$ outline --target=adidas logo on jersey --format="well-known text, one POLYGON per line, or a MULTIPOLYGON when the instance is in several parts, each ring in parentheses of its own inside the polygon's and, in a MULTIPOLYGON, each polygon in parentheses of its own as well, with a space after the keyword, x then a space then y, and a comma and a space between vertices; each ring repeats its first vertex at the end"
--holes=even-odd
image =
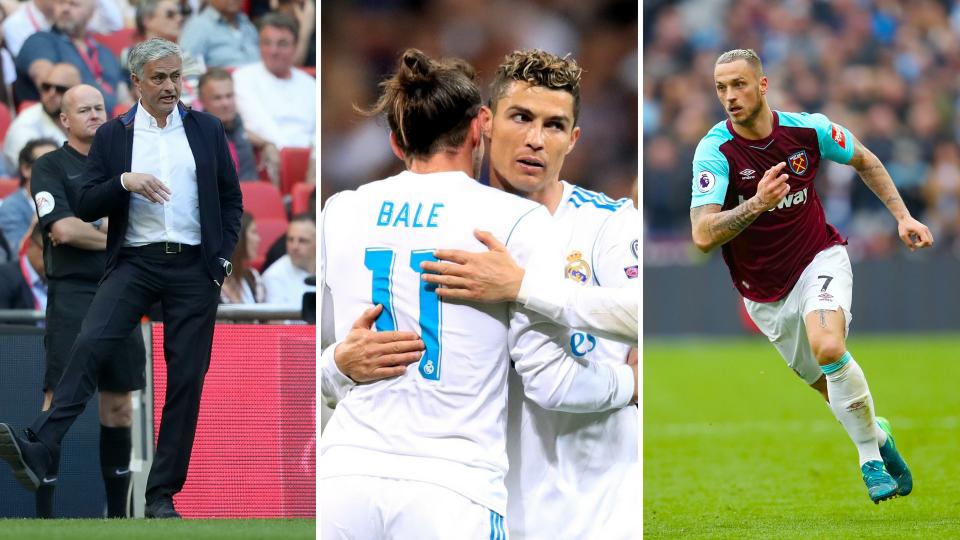
MULTIPOLYGON (((781 199, 781 200, 775 208, 771 208, 769 211, 773 211, 779 209, 788 208, 792 206, 804 204, 807 200, 808 187, 794 193, 790 193, 781 199)), ((739 195, 739 204, 743 204, 746 200, 743 195, 739 195)))

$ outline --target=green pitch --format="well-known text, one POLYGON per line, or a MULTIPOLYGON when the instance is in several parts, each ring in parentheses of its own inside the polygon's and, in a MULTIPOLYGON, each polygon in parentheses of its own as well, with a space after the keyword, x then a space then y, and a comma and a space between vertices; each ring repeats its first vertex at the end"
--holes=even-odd
POLYGON ((925 538, 960 538, 960 336, 853 337, 847 345, 868 378, 877 412, 891 420, 897 444, 914 473, 914 493, 875 505, 869 501, 858 470, 856 450, 818 393, 806 387, 763 337, 725 340, 645 340, 643 360, 644 420, 644 535, 648 538, 925 538))
POLYGON ((245 519, 185 520, 181 521, 136 519, 128 520, 60 520, 0 519, 0 539, 42 540, 155 540, 189 539, 194 540, 258 540, 315 539, 315 519, 245 519))

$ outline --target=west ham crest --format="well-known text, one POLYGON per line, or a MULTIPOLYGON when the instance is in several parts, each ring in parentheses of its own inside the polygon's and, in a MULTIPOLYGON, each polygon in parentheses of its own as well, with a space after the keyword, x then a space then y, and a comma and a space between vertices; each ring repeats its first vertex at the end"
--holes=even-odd
POLYGON ((795 175, 800 176, 804 175, 809 165, 808 157, 804 149, 792 154, 787 158, 787 162, 790 169, 795 175))

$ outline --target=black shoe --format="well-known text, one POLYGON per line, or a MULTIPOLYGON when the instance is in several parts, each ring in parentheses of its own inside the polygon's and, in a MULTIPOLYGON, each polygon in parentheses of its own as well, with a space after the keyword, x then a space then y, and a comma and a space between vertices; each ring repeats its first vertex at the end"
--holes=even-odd
POLYGON ((40 485, 56 482, 55 477, 46 483, 44 476, 50 458, 50 454, 41 442, 28 440, 15 434, 8 424, 0 423, 0 458, 8 462, 16 479, 27 490, 33 492, 37 490, 40 485))
POLYGON ((182 519, 181 515, 175 510, 172 499, 168 498, 163 498, 151 502, 147 502, 145 506, 145 518, 171 519, 182 519))

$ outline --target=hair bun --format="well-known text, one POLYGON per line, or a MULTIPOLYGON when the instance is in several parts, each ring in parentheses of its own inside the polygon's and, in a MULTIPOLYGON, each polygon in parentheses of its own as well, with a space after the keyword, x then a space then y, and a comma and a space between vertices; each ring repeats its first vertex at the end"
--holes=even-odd
POLYGON ((412 89, 434 80, 436 71, 435 65, 431 59, 420 50, 411 48, 405 51, 402 58, 401 82, 412 89))

